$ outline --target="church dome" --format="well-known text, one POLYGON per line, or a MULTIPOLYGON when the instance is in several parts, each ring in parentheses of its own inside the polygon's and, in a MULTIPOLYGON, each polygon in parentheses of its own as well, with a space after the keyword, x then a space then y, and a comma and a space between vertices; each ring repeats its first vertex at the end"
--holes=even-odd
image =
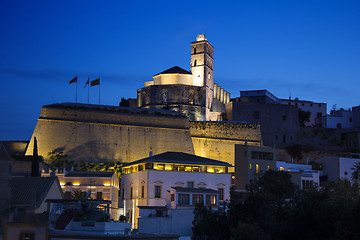
POLYGON ((196 39, 197 43, 199 41, 207 41, 205 34, 199 34, 196 39))

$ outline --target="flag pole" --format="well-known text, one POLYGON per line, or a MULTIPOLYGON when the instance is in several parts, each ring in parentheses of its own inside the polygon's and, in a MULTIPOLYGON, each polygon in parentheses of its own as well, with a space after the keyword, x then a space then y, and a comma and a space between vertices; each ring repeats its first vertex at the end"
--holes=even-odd
POLYGON ((89 81, 88 86, 88 105, 89 103, 89 92, 90 86, 89 77, 88 79, 88 83, 89 81))
POLYGON ((99 106, 100 104, 100 83, 99 85, 99 106))
POLYGON ((77 94, 78 82, 76 80, 76 92, 75 103, 77 103, 77 94))

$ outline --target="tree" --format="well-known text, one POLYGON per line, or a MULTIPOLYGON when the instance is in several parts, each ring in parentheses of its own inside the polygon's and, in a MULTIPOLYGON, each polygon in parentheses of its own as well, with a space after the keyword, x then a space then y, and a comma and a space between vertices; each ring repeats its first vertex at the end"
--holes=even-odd
POLYGON ((211 207, 207 208, 203 204, 199 204, 195 206, 194 213, 193 227, 192 228, 193 234, 192 239, 199 240, 205 239, 208 240, 226 239, 230 239, 230 230, 229 226, 230 224, 227 212, 221 208, 217 210, 213 210, 211 207))
POLYGON ((71 161, 67 160, 67 155, 64 155, 62 151, 58 152, 52 151, 48 153, 48 155, 51 161, 50 163, 51 169, 59 169, 65 167, 74 166, 74 161, 71 161))
POLYGON ((310 120, 311 112, 309 111, 304 111, 301 109, 298 110, 299 122, 300 126, 303 127, 305 126, 305 122, 309 122, 310 120))
POLYGON ((34 137, 34 141, 33 154, 32 159, 31 172, 31 176, 40 176, 39 171, 39 157, 38 152, 37 141, 36 137, 34 137))
POLYGON ((355 163, 353 167, 350 169, 354 171, 352 174, 352 180, 357 181, 355 182, 359 181, 360 177, 360 162, 356 162, 358 163, 355 163))
POLYGON ((84 193, 80 190, 74 190, 71 195, 71 199, 76 200, 78 200, 85 199, 85 197, 84 193))
POLYGON ((122 96, 121 101, 119 105, 119 106, 128 107, 130 106, 130 104, 128 100, 123 97, 122 96))
POLYGON ((286 148, 287 153, 296 161, 297 161, 297 162, 301 160, 303 156, 302 155, 302 150, 303 150, 301 145, 297 144, 295 144, 286 148))

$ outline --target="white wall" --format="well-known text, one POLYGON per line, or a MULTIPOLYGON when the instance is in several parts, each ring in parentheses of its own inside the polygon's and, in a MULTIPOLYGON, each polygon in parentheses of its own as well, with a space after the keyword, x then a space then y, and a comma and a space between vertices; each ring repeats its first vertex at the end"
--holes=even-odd
POLYGON ((354 171, 350 169, 357 163, 360 162, 360 159, 349 158, 345 158, 339 157, 339 177, 342 179, 346 179, 351 180, 352 174, 354 171))
POLYGON ((137 228, 136 219, 139 215, 137 206, 165 206, 169 200, 169 194, 167 194, 171 187, 187 187, 187 182, 190 181, 194 182, 194 187, 196 188, 200 186, 203 187, 216 190, 219 188, 224 188, 224 200, 230 200, 230 193, 231 175, 227 173, 220 173, 218 174, 214 173, 192 172, 171 171, 151 170, 146 170, 122 175, 121 183, 121 187, 124 188, 124 212, 127 213, 130 209, 132 212, 132 219, 133 227, 137 228), (155 198, 155 186, 161 186, 161 198, 155 198), (144 185, 145 194, 144 198, 141 198, 141 186, 144 185), (132 185, 133 191, 133 198, 130 200, 130 189, 132 185))

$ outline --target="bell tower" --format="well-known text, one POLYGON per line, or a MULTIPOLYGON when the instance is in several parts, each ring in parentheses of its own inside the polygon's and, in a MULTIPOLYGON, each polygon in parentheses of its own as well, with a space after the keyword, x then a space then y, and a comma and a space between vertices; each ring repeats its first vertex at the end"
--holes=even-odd
POLYGON ((214 48, 207 40, 205 34, 199 34, 196 39, 196 41, 191 43, 191 72, 193 76, 195 84, 198 86, 202 86, 206 88, 206 118, 208 121, 208 117, 212 103, 214 94, 213 65, 213 56, 214 48))

